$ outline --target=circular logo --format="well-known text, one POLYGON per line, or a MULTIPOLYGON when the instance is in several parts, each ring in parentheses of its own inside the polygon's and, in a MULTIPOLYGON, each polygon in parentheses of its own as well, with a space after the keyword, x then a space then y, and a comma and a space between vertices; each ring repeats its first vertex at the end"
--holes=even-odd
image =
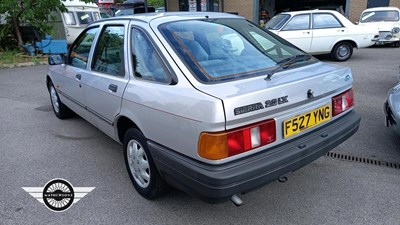
POLYGON ((43 200, 46 206, 51 210, 59 212, 67 210, 72 204, 74 199, 74 191, 72 186, 67 180, 61 179, 55 179, 50 181, 45 185, 45 186, 43 190, 43 200))

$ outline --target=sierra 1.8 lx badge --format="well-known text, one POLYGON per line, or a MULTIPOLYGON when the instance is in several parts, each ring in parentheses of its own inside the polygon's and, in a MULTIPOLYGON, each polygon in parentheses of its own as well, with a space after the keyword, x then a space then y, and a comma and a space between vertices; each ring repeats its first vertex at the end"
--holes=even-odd
POLYGON ((238 115, 254 111, 260 110, 265 108, 272 107, 278 105, 284 104, 289 102, 288 97, 289 96, 283 96, 281 97, 275 98, 268 100, 267 99, 263 105, 261 102, 260 102, 244 106, 238 107, 234 109, 234 115, 238 115))

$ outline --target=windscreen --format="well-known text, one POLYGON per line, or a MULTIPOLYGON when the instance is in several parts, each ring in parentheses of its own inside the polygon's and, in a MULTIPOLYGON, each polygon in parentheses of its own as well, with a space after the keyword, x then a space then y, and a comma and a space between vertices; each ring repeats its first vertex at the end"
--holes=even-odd
POLYGON ((269 20, 265 26, 265 28, 273 30, 277 30, 281 28, 288 20, 290 17, 290 15, 286 14, 279 14, 273 17, 273 18, 269 20))
POLYGON ((399 21, 399 12, 394 10, 389 10, 391 11, 376 11, 366 12, 362 14, 360 21, 361 23, 376 22, 395 21, 399 21))
MULTIPOLYGON (((217 19, 211 20, 192 20, 173 22, 160 25, 159 29, 174 49, 179 56, 193 72, 196 78, 202 82, 217 82, 227 80, 238 79, 250 76, 255 76, 264 74, 268 71, 277 66, 278 62, 293 57, 293 56, 306 54, 286 41, 279 37, 259 28, 255 25, 243 19, 217 19)), ((314 60, 307 59, 296 61, 296 64, 309 63, 314 60)))

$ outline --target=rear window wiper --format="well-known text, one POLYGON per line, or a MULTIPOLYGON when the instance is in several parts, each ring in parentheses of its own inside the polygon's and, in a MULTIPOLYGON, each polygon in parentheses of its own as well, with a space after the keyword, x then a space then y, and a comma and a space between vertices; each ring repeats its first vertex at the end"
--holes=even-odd
POLYGON ((311 56, 307 54, 298 54, 284 59, 277 62, 277 65, 270 70, 269 70, 266 78, 264 79, 267 80, 271 80, 271 78, 275 73, 288 68, 291 65, 297 62, 304 61, 311 59, 311 56))

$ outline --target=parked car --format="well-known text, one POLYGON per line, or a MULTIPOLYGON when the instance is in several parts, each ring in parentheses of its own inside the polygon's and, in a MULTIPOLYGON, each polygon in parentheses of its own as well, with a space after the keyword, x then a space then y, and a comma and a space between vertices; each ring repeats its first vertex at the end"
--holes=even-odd
POLYGON ((230 199, 236 204, 241 204, 237 194, 256 189, 310 163, 343 142, 357 131, 361 118, 354 108, 354 93, 350 68, 324 63, 305 53, 280 37, 262 29, 240 16, 230 14, 207 12, 189 13, 167 12, 163 14, 143 14, 127 17, 117 17, 91 23, 76 40, 65 57, 55 55, 50 57, 46 83, 55 115, 61 119, 67 118, 72 110, 112 138, 123 145, 125 161, 128 173, 136 190, 147 199, 155 198, 168 188, 166 183, 209 202, 218 202, 230 199))
POLYGON ((400 12, 399 8, 393 7, 378 7, 376 8, 371 8, 364 10, 361 16, 359 21, 359 25, 369 27, 376 27, 379 31, 379 39, 377 44, 392 44, 396 47, 400 47, 400 15, 399 17, 400 12))
POLYGON ((67 1, 62 1, 68 11, 66 12, 55 11, 52 15, 56 18, 56 23, 54 24, 52 34, 54 39, 66 39, 68 45, 72 44, 72 43, 84 29, 88 24, 94 21, 101 19, 99 7, 93 3, 86 3, 82 1, 78 0, 71 0, 67 1))
POLYGON ((400 74, 399 77, 399 83, 391 89, 388 93, 387 99, 384 105, 385 119, 385 124, 387 127, 391 127, 399 136, 400 134, 400 74))
POLYGON ((374 44, 374 40, 378 37, 378 32, 376 28, 370 28, 360 27, 351 23, 348 19, 338 12, 333 10, 308 10, 304 11, 286 12, 277 15, 270 20, 264 27, 284 38, 304 51, 313 54, 323 54, 330 53, 333 58, 338 61, 346 61, 352 56, 353 48, 363 48, 368 47, 374 44))

